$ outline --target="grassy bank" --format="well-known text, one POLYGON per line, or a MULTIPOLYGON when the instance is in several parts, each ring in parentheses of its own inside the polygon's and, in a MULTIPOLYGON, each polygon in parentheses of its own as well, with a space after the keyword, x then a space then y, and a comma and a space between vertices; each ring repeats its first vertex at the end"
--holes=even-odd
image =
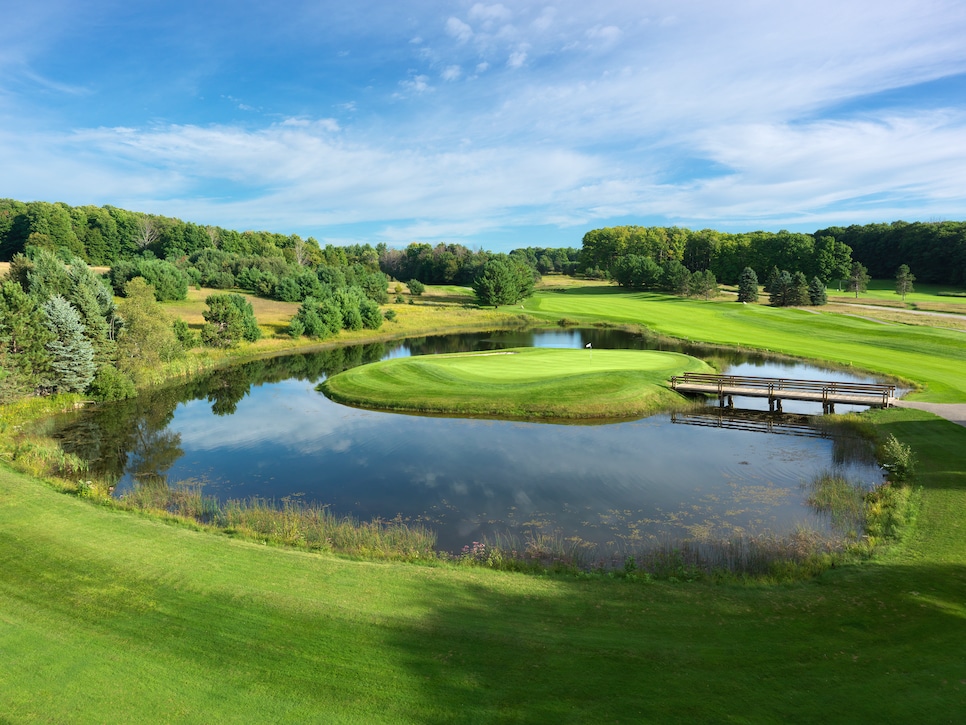
POLYGON ((669 377, 687 371, 709 371, 707 364, 683 354, 627 350, 579 350, 545 349, 510 349, 496 353, 469 353, 388 360, 352 369, 329 378, 318 387, 335 401, 375 409, 512 418, 571 419, 607 419, 641 416, 659 410, 688 405, 687 401, 668 388, 669 377))
POLYGON ((89 505, 0 466, 0 686, 6 719, 14 721, 180 720, 190 722, 273 720, 381 722, 792 720, 809 721, 844 715, 860 721, 950 721, 966 706, 961 639, 966 613, 966 548, 962 527, 963 495, 966 471, 966 430, 916 411, 896 410, 876 414, 877 425, 921 446, 921 479, 926 495, 916 537, 877 563, 829 571, 813 582, 780 587, 658 583, 566 577, 536 577, 454 566, 427 567, 343 560, 237 541, 89 505))
POLYGON ((916 397, 935 402, 966 402, 966 339, 962 332, 919 326, 889 325, 845 315, 753 304, 745 305, 730 301, 701 301, 651 293, 627 293, 614 288, 594 287, 539 292, 526 303, 527 310, 536 316, 548 319, 566 318, 587 323, 602 320, 620 324, 638 323, 662 334, 691 340, 759 349, 858 368, 911 381, 924 388, 916 397))

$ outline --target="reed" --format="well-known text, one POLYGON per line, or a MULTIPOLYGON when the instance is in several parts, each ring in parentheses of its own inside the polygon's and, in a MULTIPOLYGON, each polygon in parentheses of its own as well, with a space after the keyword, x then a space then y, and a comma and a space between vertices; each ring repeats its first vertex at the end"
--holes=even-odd
POLYGON ((203 495, 201 483, 189 481, 170 487, 162 481, 141 481, 117 500, 121 507, 168 516, 231 535, 267 544, 371 558, 411 561, 436 559, 436 534, 425 527, 408 524, 400 520, 362 522, 348 516, 338 517, 327 507, 286 498, 279 502, 258 498, 220 502, 215 497, 203 495))

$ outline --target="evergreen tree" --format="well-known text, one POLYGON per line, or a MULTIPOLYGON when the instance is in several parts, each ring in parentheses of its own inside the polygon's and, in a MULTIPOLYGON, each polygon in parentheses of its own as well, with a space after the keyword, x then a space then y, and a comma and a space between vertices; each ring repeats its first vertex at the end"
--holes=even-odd
POLYGON ((54 339, 47 326, 47 319, 37 300, 26 293, 18 282, 8 280, 0 284, 0 332, 3 336, 3 347, 7 354, 5 368, 16 377, 18 384, 33 390, 49 385, 51 371, 51 356, 46 344, 54 339))
POLYGON ((827 304, 827 295, 826 286, 818 276, 814 277, 809 285, 808 292, 809 303, 814 306, 819 306, 827 304))
POLYGON ((809 304, 809 285, 806 277, 803 272, 799 271, 792 276, 792 285, 787 303, 790 306, 806 305, 809 304))
POLYGON ((857 299, 859 292, 865 292, 870 278, 866 268, 860 263, 856 261, 852 265, 849 278, 848 278, 846 287, 847 291, 854 292, 857 299))
POLYGON ((904 302, 905 295, 914 291, 913 283, 916 279, 906 264, 902 264, 898 269, 896 275, 896 293, 901 295, 904 302))
POLYGON ((690 281, 691 273, 679 260, 673 259, 665 262, 662 266, 662 273, 660 283, 661 289, 682 296, 687 295, 690 287, 690 281))
POLYGON ((751 267, 745 267, 740 276, 739 281, 738 302, 757 302, 759 294, 758 281, 757 275, 751 267))
POLYGON ((769 303, 773 306, 789 306, 793 287, 793 279, 791 275, 788 271, 782 270, 776 277, 770 286, 769 303))
POLYGON ((700 296, 709 299, 718 295, 718 288, 716 279, 714 273, 710 270, 703 270, 692 274, 690 278, 689 294, 692 296, 700 296))
POLYGON ((472 285, 480 305, 491 305, 496 307, 500 305, 513 304, 519 299, 518 282, 517 276, 506 261, 496 258, 488 261, 472 285))
POLYGON ((217 294, 209 296, 205 301, 209 308, 203 313, 206 323, 201 332, 202 343, 211 347, 234 347, 244 340, 255 342, 261 335, 250 304, 243 296, 236 294, 217 294))
POLYGON ((780 287, 782 273, 777 266, 774 266, 768 276, 764 286, 764 291, 770 294, 776 293, 776 287, 780 287))
POLYGON ((94 347, 86 337, 83 324, 77 311, 66 299, 59 295, 54 295, 42 306, 47 319, 47 327, 54 338, 46 346, 51 355, 52 381, 54 388, 59 392, 84 392, 94 378, 96 367, 94 363, 94 347))

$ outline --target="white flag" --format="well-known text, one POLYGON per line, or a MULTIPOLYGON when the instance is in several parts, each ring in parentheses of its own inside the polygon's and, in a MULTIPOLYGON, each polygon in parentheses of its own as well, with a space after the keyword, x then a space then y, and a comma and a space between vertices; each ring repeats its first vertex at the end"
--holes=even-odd
POLYGON ((592 348, 592 345, 589 341, 585 346, 585 348, 592 348))

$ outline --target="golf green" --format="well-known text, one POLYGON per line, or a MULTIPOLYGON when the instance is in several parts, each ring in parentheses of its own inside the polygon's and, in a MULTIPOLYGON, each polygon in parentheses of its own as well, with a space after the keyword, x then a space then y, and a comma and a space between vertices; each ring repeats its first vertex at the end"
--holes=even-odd
POLYGON ((347 370, 326 380, 318 388, 336 402, 374 409, 503 418, 576 419, 608 419, 638 417, 688 404, 669 387, 670 376, 687 371, 710 371, 704 362, 679 353, 627 350, 523 348, 491 352, 428 356, 388 360, 347 370))

